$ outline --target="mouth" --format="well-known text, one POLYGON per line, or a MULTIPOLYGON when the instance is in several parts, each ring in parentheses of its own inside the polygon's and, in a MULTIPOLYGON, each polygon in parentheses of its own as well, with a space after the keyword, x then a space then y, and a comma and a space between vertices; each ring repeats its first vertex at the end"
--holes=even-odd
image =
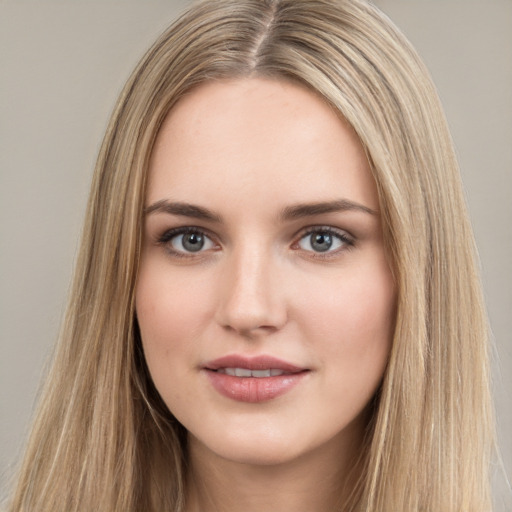
POLYGON ((236 377, 264 378, 271 377, 279 376, 287 374, 289 375, 292 373, 276 368, 257 370, 252 370, 245 368, 220 368, 214 371, 218 373, 224 374, 236 377))
POLYGON ((229 355, 207 363, 203 368, 213 388, 223 396, 236 401, 253 403, 264 402, 274 399, 290 391, 311 371, 307 368, 300 367, 279 359, 269 356, 248 357, 236 355, 229 355))
POLYGON ((235 376, 246 377, 265 377, 296 373, 307 370, 307 368, 295 365, 291 363, 269 355, 247 356, 235 354, 231 354, 218 358, 207 363, 203 366, 208 370, 215 371, 235 376), (268 375, 269 372, 274 375, 268 375), (250 376, 248 372, 252 372, 250 376), (259 372, 266 372, 264 374, 259 372))

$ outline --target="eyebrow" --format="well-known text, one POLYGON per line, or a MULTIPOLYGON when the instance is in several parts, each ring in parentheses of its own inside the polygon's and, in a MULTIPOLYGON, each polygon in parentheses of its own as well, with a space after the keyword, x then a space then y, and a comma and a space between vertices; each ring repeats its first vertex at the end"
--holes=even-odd
POLYGON ((280 216, 282 220, 287 221, 322 214, 349 211, 357 211, 372 215, 378 215, 378 211, 372 209, 368 207, 358 203, 344 199, 325 202, 300 204, 287 207, 283 209, 280 216))
POLYGON ((206 208, 187 203, 177 202, 170 202, 164 199, 156 202, 150 205, 144 209, 144 214, 146 215, 154 213, 165 213, 175 215, 188 217, 203 220, 213 221, 218 223, 222 222, 222 218, 206 208))
MULTIPOLYGON (((297 204, 292 206, 285 207, 280 214, 281 221, 288 221, 322 214, 349 211, 357 211, 372 215, 378 215, 378 211, 358 203, 344 199, 325 202, 297 204)), ((188 203, 178 202, 172 202, 165 199, 155 202, 144 209, 145 216, 154 213, 165 213, 173 215, 181 216, 221 223, 223 218, 206 208, 188 203)))

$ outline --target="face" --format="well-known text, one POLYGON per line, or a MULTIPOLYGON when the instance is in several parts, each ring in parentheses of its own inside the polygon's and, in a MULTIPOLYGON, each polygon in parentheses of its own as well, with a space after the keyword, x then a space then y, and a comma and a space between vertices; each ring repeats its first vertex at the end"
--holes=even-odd
POLYGON ((395 291, 383 244, 377 191, 362 147, 352 129, 322 100, 298 85, 259 78, 208 83, 191 92, 171 111, 161 129, 151 159, 146 205, 144 242, 136 294, 136 310, 147 364, 155 385, 171 412, 187 428, 192 445, 228 460, 264 464, 290 460, 327 447, 341 446, 363 429, 363 411, 377 389, 385 369, 392 336, 395 291))

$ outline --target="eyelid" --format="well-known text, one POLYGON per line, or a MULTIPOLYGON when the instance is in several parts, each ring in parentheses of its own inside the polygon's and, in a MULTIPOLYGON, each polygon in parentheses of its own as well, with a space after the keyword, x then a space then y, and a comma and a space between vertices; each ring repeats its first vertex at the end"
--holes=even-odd
POLYGON ((295 237, 295 241, 292 245, 292 249, 300 250, 310 255, 311 257, 325 259, 336 256, 341 252, 351 249, 355 243, 355 237, 346 230, 327 225, 314 225, 303 228, 295 237), (315 233, 327 233, 336 237, 343 243, 342 247, 335 250, 330 250, 323 252, 311 251, 303 249, 299 246, 300 241, 306 237, 315 233))
POLYGON ((171 240, 179 235, 194 234, 199 234, 210 240, 214 246, 213 250, 216 250, 219 246, 218 238, 212 234, 207 229, 197 226, 179 226, 181 227, 171 228, 166 230, 161 234, 156 237, 156 243, 165 247, 168 253, 172 256, 187 258, 191 258, 203 256, 212 249, 202 250, 195 252, 189 252, 177 250, 171 246, 171 240))
MULTIPOLYGON (((326 259, 333 257, 344 251, 351 249, 355 243, 355 237, 346 230, 329 225, 313 225, 304 227, 294 236, 291 248, 306 253, 311 257, 319 259, 326 259), (315 233, 327 233, 339 239, 342 243, 342 247, 332 250, 328 250, 324 252, 302 249, 299 245, 300 241, 306 237, 315 233)), ((167 252, 173 257, 192 258, 200 257, 213 250, 220 250, 221 244, 218 237, 207 229, 202 227, 190 225, 186 225, 164 230, 161 234, 156 236, 156 244, 164 246, 167 252), (214 244, 213 248, 191 252, 177 250, 171 247, 170 241, 175 237, 179 235, 192 234, 199 234, 207 238, 214 244)))

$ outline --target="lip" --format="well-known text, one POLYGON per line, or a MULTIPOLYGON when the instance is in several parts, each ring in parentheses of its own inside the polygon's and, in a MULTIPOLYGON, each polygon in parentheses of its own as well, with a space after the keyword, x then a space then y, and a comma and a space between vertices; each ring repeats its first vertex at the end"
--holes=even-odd
POLYGON ((272 356, 266 355, 251 357, 233 354, 216 359, 205 364, 202 369, 217 392, 226 397, 236 401, 254 403, 269 401, 286 393, 296 386, 309 372, 308 368, 300 367, 272 356), (278 376, 262 377, 237 377, 216 371, 224 368, 242 368, 252 370, 277 369, 286 373, 278 376))
POLYGON ((221 368, 244 368, 252 370, 261 370, 269 368, 279 369, 288 373, 296 373, 306 370, 306 368, 299 367, 290 363, 269 355, 263 355, 250 357, 234 354, 230 354, 216 359, 205 364, 204 367, 209 370, 217 370, 221 368))

